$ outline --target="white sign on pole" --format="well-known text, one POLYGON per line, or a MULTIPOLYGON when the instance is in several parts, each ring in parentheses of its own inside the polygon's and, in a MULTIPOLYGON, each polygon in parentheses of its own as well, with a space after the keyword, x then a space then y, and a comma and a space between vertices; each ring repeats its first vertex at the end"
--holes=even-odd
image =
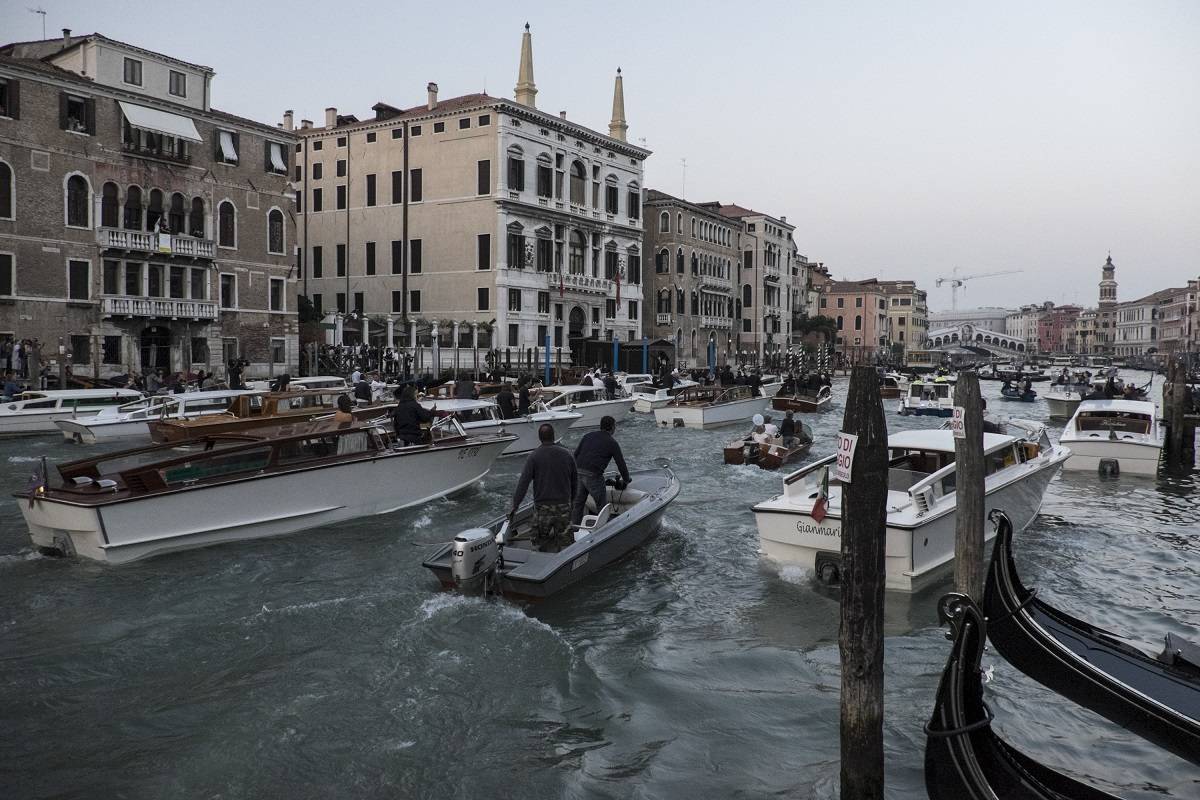
POLYGON ((954 406, 951 422, 951 428, 954 438, 959 439, 966 439, 965 426, 965 409, 961 406, 954 406))
POLYGON ((837 445, 836 460, 832 477, 843 483, 850 483, 853 461, 858 439, 857 435, 838 432, 837 437, 837 445))

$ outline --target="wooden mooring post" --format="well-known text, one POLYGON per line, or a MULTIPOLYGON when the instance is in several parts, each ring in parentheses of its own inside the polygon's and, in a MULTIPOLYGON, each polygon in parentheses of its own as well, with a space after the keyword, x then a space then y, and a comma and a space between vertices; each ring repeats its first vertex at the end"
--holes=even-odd
POLYGON ((1163 412, 1167 430, 1164 464, 1169 470, 1190 470, 1194 467, 1195 455, 1195 431, 1197 419, 1191 408, 1191 394, 1187 379, 1187 370, 1182 359, 1176 358, 1170 362, 1167 381, 1163 388, 1163 412))
POLYGON ((850 464, 850 482, 842 484, 841 591, 839 646, 841 669, 840 749, 840 796, 842 800, 876 800, 884 796, 883 707, 883 646, 886 508, 888 476, 887 432, 877 371, 872 367, 860 366, 853 369, 841 432, 857 437, 850 464))
POLYGON ((982 602, 984 582, 985 478, 983 436, 983 414, 980 390, 977 373, 971 370, 958 373, 954 397, 956 424, 958 416, 958 407, 962 409, 962 431, 955 430, 955 503, 956 507, 954 580, 956 591, 966 594, 978 602, 982 602))

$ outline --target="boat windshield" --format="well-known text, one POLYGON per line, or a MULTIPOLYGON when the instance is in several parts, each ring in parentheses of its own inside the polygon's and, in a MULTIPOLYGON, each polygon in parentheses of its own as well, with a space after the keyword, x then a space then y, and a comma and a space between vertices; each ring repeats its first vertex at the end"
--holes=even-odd
POLYGON ((1090 411, 1081 413, 1077 419, 1076 426, 1080 432, 1091 431, 1114 431, 1120 433, 1143 434, 1150 434, 1151 421, 1146 415, 1128 412, 1114 411, 1090 411))

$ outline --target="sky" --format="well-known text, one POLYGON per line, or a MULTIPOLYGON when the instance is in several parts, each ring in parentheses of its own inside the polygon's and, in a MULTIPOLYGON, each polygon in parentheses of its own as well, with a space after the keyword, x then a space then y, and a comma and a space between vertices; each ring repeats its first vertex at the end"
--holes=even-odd
POLYGON ((286 108, 320 124, 328 105, 365 118, 376 101, 407 107, 424 102, 426 82, 436 81, 443 97, 485 90, 495 96, 512 97, 524 22, 532 26, 538 107, 606 133, 616 67, 623 68, 629 139, 654 151, 646 165, 646 186, 695 200, 733 202, 789 220, 801 253, 826 265, 837 279, 912 279, 928 291, 931 310, 950 308, 950 289, 934 286, 937 277, 1022 270, 1018 273, 970 280, 959 293, 958 308, 1040 302, 1095 304, 1100 267, 1111 250, 1122 301, 1200 276, 1200 2, 1077 0, 869 2, 655 2, 395 3, 209 0, 202 9, 118 0, 0 0, 0 40, 41 39, 43 8, 48 34, 94 32, 215 68, 214 107, 262 121, 277 122, 286 108))

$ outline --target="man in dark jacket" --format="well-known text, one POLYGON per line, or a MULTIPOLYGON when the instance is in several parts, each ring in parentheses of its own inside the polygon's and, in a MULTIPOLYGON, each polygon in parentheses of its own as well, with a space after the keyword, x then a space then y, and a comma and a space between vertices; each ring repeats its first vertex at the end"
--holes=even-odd
POLYGON ((461 377, 456 380, 454 387, 454 397, 457 399, 478 399, 478 392, 474 382, 470 379, 466 377, 461 377))
POLYGON ((626 484, 631 480, 620 446, 612 435, 615 428, 615 418, 605 415, 601 420, 600 430, 588 433, 581 440, 574 453, 579 481, 571 511, 571 522, 578 525, 583 518, 587 500, 591 496, 598 512, 607 502, 604 474, 610 460, 615 460, 620 474, 626 484))
POLYGON ((512 507, 509 516, 511 520, 532 482, 534 505, 532 524, 532 543, 535 549, 547 552, 556 552, 571 544, 570 523, 571 498, 575 495, 578 479, 575 461, 565 448, 555 443, 555 431, 551 424, 542 424, 538 430, 540 444, 527 458, 513 496, 512 507))
POLYGON ((433 417, 432 411, 426 409, 420 405, 416 398, 415 392, 411 385, 397 391, 398 402, 392 413, 392 418, 396 437, 405 445, 421 444, 422 440, 422 431, 420 426, 422 422, 430 422, 433 417))
POLYGON ((501 419, 510 419, 516 417, 515 400, 509 382, 505 381, 496 397, 496 402, 499 408, 501 419))
POLYGON ((353 386, 353 391, 355 400, 368 404, 372 401, 372 391, 370 382, 365 375, 353 386))
POLYGON ((518 415, 524 416, 530 413, 530 390, 528 378, 522 378, 519 386, 518 409, 518 415))
POLYGON ((618 386, 617 380, 612 373, 609 373, 602 379, 605 387, 605 396, 607 400, 612 400, 616 399, 616 394, 618 386))

